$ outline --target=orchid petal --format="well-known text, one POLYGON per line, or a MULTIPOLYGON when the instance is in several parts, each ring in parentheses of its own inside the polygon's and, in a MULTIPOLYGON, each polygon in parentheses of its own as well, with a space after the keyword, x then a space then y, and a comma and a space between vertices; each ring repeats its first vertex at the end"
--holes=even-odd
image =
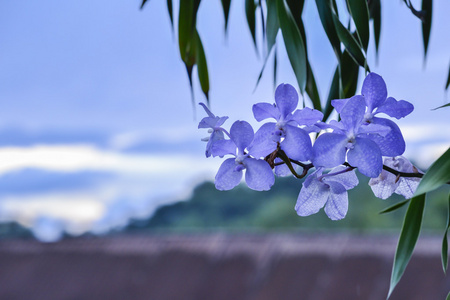
POLYGON ((391 173, 384 170, 383 170, 378 177, 369 179, 369 185, 371 188, 375 196, 382 199, 386 199, 390 197, 394 192, 396 189, 399 183, 395 183, 396 177, 395 175, 391 173))
POLYGON ((259 160, 252 158, 246 158, 243 163, 246 165, 246 169, 245 180, 249 188, 255 190, 260 191, 264 191, 269 190, 274 183, 274 177, 273 172, 271 168, 267 162, 263 160, 259 160))
POLYGON ((251 155, 256 158, 264 157, 276 150, 277 146, 277 143, 273 141, 272 137, 274 132, 276 128, 276 123, 266 123, 259 128, 259 129, 255 134, 252 144, 248 146, 248 150, 251 155))
POLYGON ((381 106, 387 97, 387 90, 386 85, 382 77, 374 72, 368 74, 364 80, 361 92, 364 97, 366 104, 369 109, 369 112, 371 112, 377 107, 381 106))
POLYGON ((288 84, 280 84, 277 88, 275 92, 275 101, 278 108, 281 114, 281 117, 284 118, 288 115, 292 113, 297 107, 298 103, 298 96, 297 92, 293 86, 288 84))
POLYGON ((369 135, 368 137, 376 143, 381 151, 381 155, 391 157, 398 156, 403 154, 405 150, 405 142, 403 138, 402 134, 398 126, 392 121, 387 119, 374 117, 372 120, 373 124, 376 124, 390 127, 391 131, 384 137, 376 135, 369 135))
POLYGON ((326 167, 328 168, 335 167, 344 163, 345 159, 346 148, 347 142, 347 138, 345 135, 334 133, 326 133, 319 136, 315 142, 313 148, 313 162, 316 167, 326 167))
POLYGON ((280 147, 286 154, 289 158, 302 161, 307 161, 312 159, 312 145, 311 140, 308 134, 302 129, 294 126, 286 125, 285 134, 285 139, 281 142, 280 147))
POLYGON ((395 193, 403 196, 407 199, 409 199, 413 197, 416 190, 420 182, 420 178, 415 178, 401 177, 399 181, 399 183, 396 189, 395 188, 395 193))
POLYGON ((358 135, 361 134, 375 134, 384 137, 391 131, 391 127, 378 124, 370 123, 369 124, 360 126, 358 130, 358 135))
POLYGON ((199 105, 201 105, 204 109, 206 113, 207 113, 209 117, 214 118, 215 118, 215 116, 204 103, 200 102, 199 105))
POLYGON ((348 210, 348 194, 346 190, 343 186, 336 182, 330 182, 331 191, 329 195, 328 200, 325 206, 324 210, 328 217, 332 220, 339 220, 343 219, 346 215, 348 210))
POLYGON ((305 107, 305 108, 298 110, 296 110, 293 114, 293 118, 300 126, 303 125, 308 125, 306 126, 313 125, 323 119, 323 113, 320 111, 313 109, 305 107))
POLYGON ((381 152, 377 144, 370 139, 357 137, 353 148, 348 151, 347 157, 349 164, 357 168, 364 175, 373 178, 377 177, 381 173, 383 164, 382 159, 381 152))
POLYGON ((221 165, 215 177, 215 185, 216 189, 221 190, 230 190, 237 186, 240 182, 243 174, 242 171, 236 171, 236 164, 234 158, 229 158, 224 161, 221 165))
POLYGON ((338 113, 341 113, 342 109, 348 101, 351 98, 348 98, 344 99, 336 99, 331 101, 331 105, 335 108, 338 113))
POLYGON ((232 139, 241 153, 242 152, 243 152, 246 147, 250 145, 254 137, 254 133, 253 129, 249 123, 245 121, 237 121, 235 122, 234 122, 230 129, 231 140, 232 139))
MULTIPOLYGON (((328 184, 328 183, 332 182, 336 182, 340 184, 345 187, 346 191, 353 188, 359 184, 359 181, 356 175, 355 170, 351 170, 340 174, 324 177, 322 180, 328 184)), ((328 173, 330 174, 342 171, 348 168, 345 166, 339 166, 334 168, 328 173)))
POLYGON ((403 100, 398 101, 392 97, 390 97, 380 106, 379 106, 375 113, 375 114, 382 113, 386 114, 391 117, 398 119, 402 118, 408 115, 414 110, 414 106, 410 102, 403 100))
MULTIPOLYGON (((307 186, 303 185, 302 189, 300 191, 295 208, 296 211, 299 216, 308 216, 316 213, 324 206, 328 199, 330 192, 330 188, 326 185, 318 180, 314 177, 310 180, 310 184, 307 186)), ((313 176, 312 173, 309 177, 313 176)))
POLYGON ((366 108, 363 97, 359 95, 351 97, 342 109, 340 114, 342 123, 347 130, 356 132, 359 127, 362 123, 364 116, 366 108))
POLYGON ((235 143, 231 140, 227 140, 223 139, 222 140, 218 140, 214 142, 211 148, 211 153, 213 157, 217 156, 222 157, 225 155, 236 155, 236 147, 235 143))
POLYGON ((253 105, 252 109, 255 119, 259 122, 265 119, 269 118, 273 118, 277 120, 280 118, 280 112, 273 104, 265 103, 258 103, 253 105))

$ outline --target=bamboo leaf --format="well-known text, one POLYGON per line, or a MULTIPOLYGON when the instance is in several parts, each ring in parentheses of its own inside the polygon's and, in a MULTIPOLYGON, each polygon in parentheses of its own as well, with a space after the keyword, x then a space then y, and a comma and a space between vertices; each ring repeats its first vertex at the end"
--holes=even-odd
POLYGON ((446 84, 445 86, 445 90, 447 90, 450 85, 450 68, 449 66, 449 71, 446 84))
MULTIPOLYGON (((340 49, 340 41, 336 31, 332 16, 332 12, 330 4, 330 0, 316 0, 316 4, 321 22, 323 27, 337 57, 338 61, 340 61, 341 50, 340 49)), ((333 1, 334 7, 335 5, 334 0, 333 1)))
POLYGON ((365 57, 358 43, 351 33, 347 29, 340 21, 337 15, 333 11, 332 17, 339 39, 344 45, 346 49, 352 58, 361 66, 365 68, 367 66, 365 57))
POLYGON ((391 212, 396 210, 402 207, 410 201, 410 199, 406 199, 406 200, 401 201, 391 206, 390 206, 383 210, 379 212, 379 214, 383 214, 391 212))
POLYGON ((286 1, 294 19, 299 29, 302 27, 303 27, 302 16, 303 9, 304 5, 304 0, 286 0, 286 1))
POLYGON ((208 103, 209 103, 209 79, 207 63, 206 58, 201 40, 199 35, 197 31, 196 32, 196 56, 197 70, 200 83, 203 92, 206 98, 208 103))
POLYGON ((365 52, 367 52, 370 34, 369 27, 369 13, 367 3, 367 1, 355 0, 347 0, 348 7, 350 12, 350 14, 355 23, 357 35, 362 46, 365 52))
POLYGON ((277 48, 275 48, 274 54, 274 58, 273 75, 273 83, 274 87, 276 87, 277 79, 277 64, 278 66, 277 59, 277 48))
POLYGON ((231 5, 231 0, 221 0, 224 15, 225 25, 225 34, 227 31, 228 23, 230 7, 231 5))
POLYGON ((143 9, 144 5, 146 4, 147 0, 143 0, 141 5, 140 8, 141 9, 143 9))
POLYGON ((256 20, 255 16, 256 6, 254 0, 245 0, 245 9, 248 26, 251 33, 255 48, 257 48, 256 39, 256 30, 255 32, 256 26, 256 20))
POLYGON ((313 72, 310 64, 308 60, 307 65, 307 77, 306 88, 306 92, 311 100, 314 108, 320 111, 322 111, 321 101, 320 98, 317 86, 313 72))
POLYGON ((422 0, 422 11, 424 14, 424 18, 422 22, 422 33, 423 37, 424 53, 424 57, 426 57, 427 53, 430 35, 432 20, 432 0, 422 0))
POLYGON ((172 0, 167 0, 167 7, 171 23, 172 31, 174 28, 173 11, 173 5, 172 0))
POLYGON ((279 25, 276 7, 276 0, 267 0, 267 20, 266 31, 267 41, 266 39, 267 47, 267 56, 269 56, 270 52, 276 41, 276 37, 278 33, 279 29, 279 25))
POLYGON ((370 18, 373 19, 373 27, 375 44, 375 48, 377 57, 378 57, 381 28, 381 1, 379 0, 371 0, 369 8, 370 12, 370 18))
POLYGON ((389 298, 402 276, 411 257, 420 233, 424 211, 425 201, 425 194, 422 194, 411 199, 407 212, 406 212, 397 247, 394 260, 388 296, 389 298))
POLYGON ((340 70, 339 66, 337 66, 333 77, 328 96, 326 104, 324 111, 324 114, 323 121, 326 122, 334 108, 331 104, 331 101, 340 97, 340 70))
POLYGON ((445 275, 448 267, 448 242, 447 235, 450 228, 450 193, 449 195, 448 205, 447 218, 447 225, 443 238, 441 255, 443 271, 445 275))
POLYGON ((348 51, 344 51, 342 55, 341 64, 339 65, 340 69, 341 89, 341 93, 340 98, 347 98, 352 97, 356 93, 358 78, 359 71, 359 67, 357 63, 352 59, 348 51))
POLYGON ((429 192, 436 189, 450 180, 450 148, 448 148, 446 152, 437 159, 431 166, 425 174, 421 180, 417 189, 415 193, 416 196, 425 193, 429 192))
POLYGON ((450 103, 448 103, 446 104, 433 109, 431 110, 436 110, 441 108, 448 107, 450 106, 450 103))
POLYGON ((307 63, 305 45, 299 30, 291 13, 289 8, 284 0, 277 0, 277 10, 278 18, 282 32, 284 41, 289 59, 297 80, 302 95, 305 90, 307 78, 307 63))

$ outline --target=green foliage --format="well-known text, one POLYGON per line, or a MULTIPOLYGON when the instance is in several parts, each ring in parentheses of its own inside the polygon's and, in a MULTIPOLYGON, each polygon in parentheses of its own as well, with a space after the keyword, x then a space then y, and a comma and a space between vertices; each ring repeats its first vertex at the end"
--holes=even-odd
POLYGON ((389 298, 397 284, 400 280, 412 255, 414 249, 420 233, 421 229, 425 205, 425 194, 422 194, 411 199, 408 209, 406 213, 400 236, 394 260, 388 296, 389 298))
POLYGON ((415 193, 416 196, 433 190, 445 184, 450 181, 450 148, 448 148, 446 152, 439 158, 435 161, 426 173, 422 179, 415 193))
POLYGON ((447 222, 447 226, 445 230, 443 238, 441 255, 442 261, 442 265, 444 273, 446 273, 448 265, 448 242, 447 235, 450 228, 450 195, 449 193, 448 202, 448 207, 447 222))
MULTIPOLYGON (((381 200, 375 197, 367 183, 367 178, 359 176, 360 184, 354 189, 349 191, 349 211, 347 217, 340 221, 333 221, 328 218, 323 211, 308 217, 298 217, 294 208, 303 181, 295 178, 280 178, 270 191, 264 192, 253 191, 244 186, 239 186, 231 191, 217 191, 213 183, 207 182, 197 186, 189 199, 160 207, 150 219, 139 222, 141 230, 197 231, 202 230, 276 230, 338 230, 365 231, 393 230, 399 228, 404 210, 399 209, 388 214, 381 215, 377 214, 384 206, 401 201, 403 197, 396 195, 387 200, 381 200)), ((443 187, 431 193, 433 201, 428 204, 427 213, 432 217, 424 219, 424 228, 439 232, 446 221, 447 214, 442 213, 447 210, 446 203, 449 190, 443 187)), ((138 225, 130 225, 130 229, 137 230, 138 225)))

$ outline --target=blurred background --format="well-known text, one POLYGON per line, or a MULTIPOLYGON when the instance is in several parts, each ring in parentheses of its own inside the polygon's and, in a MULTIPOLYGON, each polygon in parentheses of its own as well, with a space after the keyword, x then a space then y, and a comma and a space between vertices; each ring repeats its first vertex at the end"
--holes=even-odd
MULTIPOLYGON (((47 255, 50 261, 65 251, 97 253, 119 248, 128 253, 168 251, 191 245, 213 245, 202 253, 211 253, 233 241, 261 245, 298 243, 300 249, 304 238, 318 249, 330 249, 328 241, 333 236, 342 249, 352 249, 354 244, 369 245, 361 251, 367 254, 374 242, 366 236, 386 237, 386 251, 375 252, 388 267, 375 274, 384 280, 378 290, 386 289, 397 236, 405 210, 379 216, 379 211, 402 199, 395 196, 383 201, 374 197, 365 178, 360 176, 360 185, 349 193, 349 215, 339 223, 329 220, 323 212, 306 218, 297 217, 294 207, 302 182, 293 178, 279 178, 270 192, 256 192, 242 186, 227 192, 216 191, 212 182, 222 159, 204 157, 206 131, 197 129, 198 122, 206 115, 198 105, 192 106, 188 79, 178 53, 177 39, 171 27, 165 1, 149 1, 143 10, 139 10, 141 1, 46 1, 2 1, 0 5, 0 247, 3 267, 17 253, 26 253, 30 263, 36 253, 47 255), (63 242, 49 245, 37 244, 34 239, 44 242, 63 242), (174 245, 161 248, 154 250, 155 245, 174 245)), ((450 47, 450 19, 443 13, 450 11, 449 1, 435 1, 433 22, 427 60, 423 59, 421 25, 401 1, 382 2, 382 27, 379 58, 375 59, 374 42, 370 41, 368 57, 372 70, 384 77, 390 96, 412 102, 416 111, 398 122, 407 143, 406 157, 424 170, 450 146, 448 109, 431 110, 448 102, 444 87, 448 72, 450 47)), ((255 91, 256 80, 263 64, 262 53, 256 54, 245 20, 244 2, 232 1, 227 35, 223 31, 223 14, 220 1, 202 1, 197 24, 207 56, 211 86, 210 95, 212 112, 220 116, 229 116, 228 127, 236 120, 247 120, 257 129, 259 125, 253 118, 251 108, 255 102, 273 102, 274 87, 272 75, 267 70, 255 91)), ((306 1, 304 17, 310 57, 322 98, 327 94, 336 64, 335 58, 322 27, 313 1, 306 1)), ((439 247, 431 237, 444 231, 449 187, 444 187, 430 194, 424 224, 430 247, 423 246, 418 251, 428 258, 431 247, 440 277, 439 287, 450 289, 450 281, 443 277, 439 264, 439 247)), ((278 83, 296 83, 283 47, 278 47, 278 83)), ((193 298, 168 295, 153 299, 220 299, 196 293, 193 298)), ((206 101, 194 78, 194 93, 196 102, 206 101)), ((341 299, 370 299, 361 290, 341 299)), ((4 289, 0 296, 15 300, 15 289, 4 289)), ((22 258, 23 272, 10 280, 21 280, 30 270, 22 258)), ((73 291, 55 298, 79 299, 73 291)), ((134 294, 130 299, 150 299, 144 294, 134 294)), ((332 299, 321 295, 305 299, 332 299)), ((303 299, 293 296, 285 295, 283 299, 303 299)), ((254 293, 254 299, 263 299, 262 294, 254 293)), ((255 275, 267 272, 256 268, 255 275)), ((10 264, 11 270, 15 270, 18 264, 10 264)), ((104 298, 100 292, 93 299, 104 298)), ((61 258, 61 266, 69 262, 61 258)), ((222 299, 240 299, 229 296, 222 299)))

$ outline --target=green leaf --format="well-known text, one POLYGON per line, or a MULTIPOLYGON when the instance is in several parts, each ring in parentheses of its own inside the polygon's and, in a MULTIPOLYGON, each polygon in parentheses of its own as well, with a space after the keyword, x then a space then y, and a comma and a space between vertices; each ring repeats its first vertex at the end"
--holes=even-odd
POLYGON ((141 9, 143 9, 144 5, 146 4, 147 0, 143 0, 141 5, 140 8, 141 9))
POLYGON ((274 58, 273 75, 273 81, 274 87, 276 87, 277 79, 277 64, 278 66, 277 61, 277 48, 275 48, 274 54, 274 58))
POLYGON ((449 292, 446 298, 446 300, 450 300, 450 292, 449 292))
POLYGON ((445 90, 447 90, 450 85, 450 68, 449 66, 449 71, 447 81, 445 86, 445 90))
POLYGON ((267 41, 266 39, 267 45, 267 55, 268 57, 270 53, 272 48, 276 41, 276 37, 278 33, 279 29, 279 25, 276 7, 276 0, 267 0, 267 16, 266 29, 267 41))
POLYGON ((221 0, 224 15, 225 23, 225 34, 227 31, 228 23, 230 7, 231 5, 231 0, 221 0))
POLYGON ((305 45, 299 30, 291 13, 289 8, 284 0, 277 0, 277 10, 278 18, 282 32, 284 41, 289 59, 298 83, 301 93, 305 92, 307 77, 307 63, 305 45))
POLYGON ((340 21, 337 15, 333 11, 332 15, 332 19, 334 23, 339 39, 342 42, 352 58, 361 66, 365 68, 366 66, 370 70, 366 64, 366 60, 360 46, 354 37, 340 21))
POLYGON ((340 70, 339 66, 337 66, 333 77, 328 96, 325 108, 324 113, 323 121, 326 122, 334 108, 331 104, 331 101, 335 99, 339 99, 340 95, 340 70))
POLYGON ((342 56, 341 62, 339 66, 340 68, 341 89, 341 93, 340 98, 348 98, 354 96, 356 92, 358 80, 359 68, 358 64, 352 59, 349 53, 345 50, 342 56))
POLYGON ((406 200, 401 201, 391 206, 390 206, 383 210, 379 212, 379 214, 383 214, 391 212, 396 210, 402 207, 410 201, 410 199, 406 199, 406 200))
POLYGON ((304 4, 304 0, 286 0, 287 3, 290 10, 299 29, 301 29, 302 26, 303 28, 302 15, 304 4))
POLYGON ((370 8, 370 18, 373 19, 373 26, 375 42, 375 48, 377 57, 378 57, 381 28, 381 1, 379 0, 371 0, 369 10, 370 8))
MULTIPOLYGON (((332 17, 332 12, 330 4, 330 0, 316 0, 316 4, 321 22, 323 27, 339 62, 340 60, 341 51, 340 48, 340 41, 338 36, 336 30, 332 17)), ((336 6, 336 4, 333 0, 333 5, 336 6)))
POLYGON ((356 27, 357 35, 362 46, 365 52, 367 52, 370 34, 369 29, 369 13, 367 3, 367 1, 355 0, 347 0, 348 7, 351 15, 356 27))
POLYGON ((447 225, 443 238, 441 255, 442 261, 442 265, 444 273, 445 275, 448 267, 448 242, 447 235, 450 228, 450 193, 449 195, 448 205, 447 218, 447 225))
POLYGON ((320 98, 317 86, 313 72, 310 64, 308 60, 307 65, 307 77, 306 88, 306 92, 311 100, 314 108, 320 111, 322 111, 321 101, 320 98))
POLYGON ((184 63, 188 66, 194 66, 196 57, 195 50, 196 20, 198 7, 200 3, 200 0, 184 0, 180 2, 179 13, 178 31, 179 47, 180 55, 184 63))
POLYGON ((423 37, 424 53, 424 57, 426 57, 429 41, 431 28, 432 20, 432 0, 422 0, 422 12, 425 14, 422 23, 422 33, 423 37))
POLYGON ((172 0, 167 0, 167 7, 171 23, 172 31, 174 28, 173 11, 173 5, 172 0))
POLYGON ((245 9, 248 26, 251 33, 255 48, 257 47, 256 40, 256 30, 255 32, 256 24, 256 17, 255 19, 256 5, 254 1, 255 0, 245 0, 245 9))
POLYGON ((406 212, 395 255, 392 272, 388 297, 389 298, 402 276, 411 257, 420 233, 424 211, 425 201, 425 194, 422 194, 411 199, 407 212, 406 212))
POLYGON ((431 110, 436 110, 441 108, 448 107, 450 106, 450 103, 448 103, 446 104, 433 109, 431 110))
POLYGON ((202 90, 206 98, 208 103, 209 103, 209 80, 208 69, 207 65, 206 58, 201 40, 197 31, 196 32, 196 55, 197 69, 198 75, 202 90))
POLYGON ((450 148, 448 148, 446 152, 435 161, 427 171, 423 177, 415 193, 416 196, 425 193, 429 192, 436 189, 450 180, 450 148))

